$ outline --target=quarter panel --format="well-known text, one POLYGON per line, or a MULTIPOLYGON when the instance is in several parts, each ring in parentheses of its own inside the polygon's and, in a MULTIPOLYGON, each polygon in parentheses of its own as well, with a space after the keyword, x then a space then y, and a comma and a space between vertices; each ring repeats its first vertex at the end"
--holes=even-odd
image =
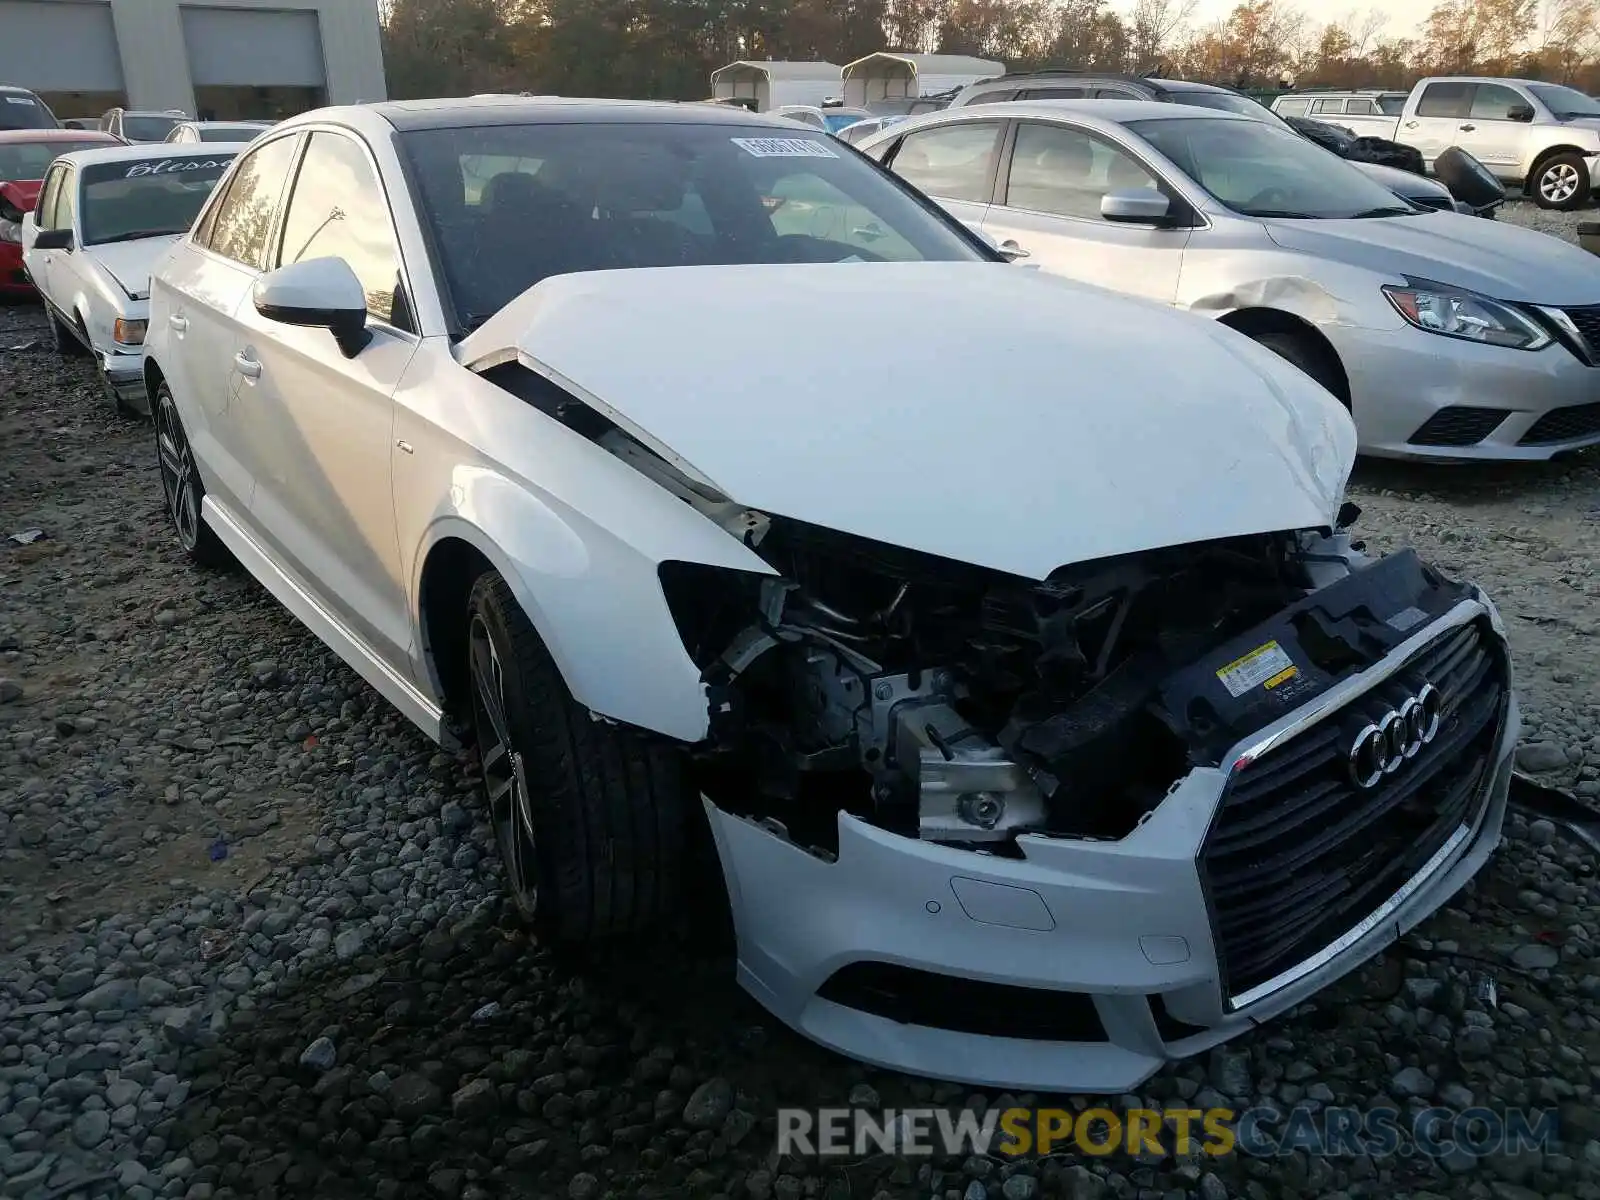
POLYGON ((396 454, 393 480, 396 521, 415 634, 412 670, 420 687, 438 697, 441 688, 424 650, 419 611, 421 577, 428 551, 446 537, 460 538, 477 547, 505 578, 554 658, 574 698, 597 714, 687 741, 702 739, 708 724, 704 686, 676 631, 655 571, 663 560, 683 560, 772 575, 765 561, 703 516, 598 446, 454 362, 445 338, 426 338, 396 393, 395 437, 413 450, 396 454))

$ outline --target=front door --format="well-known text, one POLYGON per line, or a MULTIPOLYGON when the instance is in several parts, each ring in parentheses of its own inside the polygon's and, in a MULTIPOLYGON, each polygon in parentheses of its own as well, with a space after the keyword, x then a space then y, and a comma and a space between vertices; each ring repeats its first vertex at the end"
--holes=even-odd
POLYGON ((328 330, 285 325, 262 318, 249 303, 239 316, 245 331, 240 361, 254 374, 247 423, 260 467, 250 513, 252 528, 305 586, 314 583, 321 601, 382 660, 402 674, 409 669, 410 624, 400 572, 390 471, 394 444, 392 396, 419 343, 405 310, 394 224, 374 166, 361 142, 341 132, 312 131, 288 198, 275 266, 326 257, 343 258, 363 284, 373 340, 351 359, 341 354, 328 330))
POLYGON ((1521 168, 1523 147, 1530 131, 1528 124, 1511 120, 1510 110, 1519 106, 1530 106, 1530 101, 1513 88, 1502 84, 1478 83, 1475 88, 1467 120, 1460 124, 1456 145, 1479 159, 1496 175, 1504 179, 1517 177, 1521 168))
POLYGON ((1428 84, 1411 114, 1402 116, 1395 140, 1418 149, 1429 167, 1442 151, 1459 143, 1464 132, 1462 126, 1469 123, 1473 94, 1475 85, 1469 82, 1442 81, 1428 84))
POLYGON ((1024 261, 1054 274, 1167 304, 1174 304, 1189 230, 1112 222, 1101 217, 1101 197, 1110 192, 1151 189, 1164 192, 1177 204, 1177 196, 1130 152, 1098 135, 1072 125, 1038 121, 1019 122, 997 200, 985 217, 982 228, 999 244, 1011 243, 1029 255, 1024 261))

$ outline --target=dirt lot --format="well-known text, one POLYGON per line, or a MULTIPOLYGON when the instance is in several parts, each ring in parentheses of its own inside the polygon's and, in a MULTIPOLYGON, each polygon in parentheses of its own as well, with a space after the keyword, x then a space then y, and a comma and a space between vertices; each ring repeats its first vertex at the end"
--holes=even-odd
MULTIPOLYGON (((1309 1006, 1218 1053, 1164 1072, 1140 1090, 1149 1101, 1560 1107, 1565 1141, 1542 1156, 1128 1161, 1069 1155, 1034 1164, 880 1157, 829 1165, 773 1157, 776 1106, 994 1104, 1002 1099, 868 1069, 826 1054, 782 1030, 732 987, 727 963, 671 943, 578 965, 529 945, 500 909, 490 840, 461 774, 245 576, 190 571, 165 532, 149 426, 116 416, 85 365, 52 357, 36 309, 0 309, 0 1197, 656 1196, 994 1198, 1404 1196, 1600 1198, 1600 1125, 1592 1094, 1600 1051, 1599 893, 1593 857, 1546 825, 1513 821, 1510 841, 1474 887, 1396 951, 1309 1006)), ((1523 765, 1592 798, 1600 794, 1600 454, 1511 469, 1362 465, 1352 492, 1373 547, 1413 546, 1448 571, 1476 578, 1497 598, 1511 628, 1527 727, 1523 765)))

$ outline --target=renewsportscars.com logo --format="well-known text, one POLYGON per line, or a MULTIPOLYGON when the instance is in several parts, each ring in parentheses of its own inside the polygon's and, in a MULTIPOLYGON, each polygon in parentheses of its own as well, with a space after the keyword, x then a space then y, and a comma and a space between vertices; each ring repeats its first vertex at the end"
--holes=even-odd
POLYGON ((1464 1154, 1477 1158, 1547 1149, 1558 1141, 1557 1114, 1552 1110, 1430 1108, 1419 1111, 1303 1105, 1282 1109, 1266 1106, 1240 1110, 1222 1108, 1114 1109, 1012 1108, 983 1112, 929 1108, 888 1109, 876 1112, 844 1108, 778 1110, 777 1152, 808 1157, 861 1156, 880 1152, 913 1155, 997 1155, 1017 1158, 1071 1152, 1095 1156, 1128 1154, 1278 1157, 1299 1150, 1316 1156, 1435 1157, 1464 1154))

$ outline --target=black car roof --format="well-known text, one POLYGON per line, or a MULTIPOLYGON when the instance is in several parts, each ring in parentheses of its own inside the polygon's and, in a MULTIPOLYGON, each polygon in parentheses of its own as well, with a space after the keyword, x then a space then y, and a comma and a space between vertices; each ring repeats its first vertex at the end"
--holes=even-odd
POLYGON ((399 131, 504 125, 601 123, 734 125, 791 131, 801 128, 788 119, 762 114, 754 114, 736 106, 689 103, 553 98, 504 98, 390 101, 373 104, 371 108, 399 131))

